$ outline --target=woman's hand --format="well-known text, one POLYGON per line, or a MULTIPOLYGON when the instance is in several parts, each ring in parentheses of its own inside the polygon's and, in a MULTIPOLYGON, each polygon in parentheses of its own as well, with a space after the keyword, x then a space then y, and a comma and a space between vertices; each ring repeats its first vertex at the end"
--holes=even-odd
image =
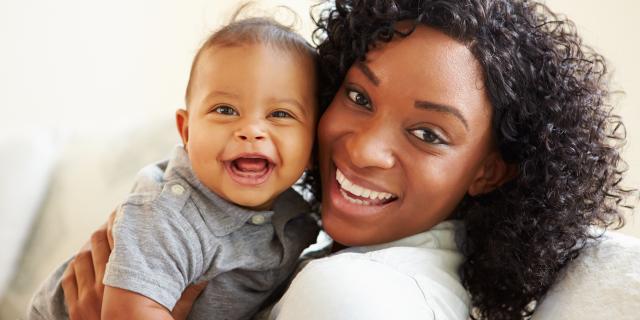
MULTIPOLYGON (((100 319, 102 302, 104 290, 103 280, 106 266, 111 251, 113 247, 113 240, 111 232, 116 212, 112 212, 107 222, 93 233, 90 240, 70 262, 62 278, 62 285, 69 314, 70 320, 87 320, 100 319)), ((174 319, 186 319, 195 300, 206 286, 207 282, 187 287, 171 313, 174 319)))
POLYGON ((193 304, 200 294, 204 290, 208 283, 207 281, 201 283, 192 285, 186 288, 181 297, 177 302, 173 309, 171 313, 174 319, 178 320, 182 320, 186 319, 192 308, 193 304))
POLYGON ((113 244, 110 233, 110 231, 115 215, 113 212, 109 217, 108 222, 102 226, 92 234, 90 241, 86 244, 69 264, 63 275, 61 282, 70 319, 74 320, 79 319, 85 320, 96 319, 100 319, 101 309, 104 287, 102 281, 107 263, 113 244))

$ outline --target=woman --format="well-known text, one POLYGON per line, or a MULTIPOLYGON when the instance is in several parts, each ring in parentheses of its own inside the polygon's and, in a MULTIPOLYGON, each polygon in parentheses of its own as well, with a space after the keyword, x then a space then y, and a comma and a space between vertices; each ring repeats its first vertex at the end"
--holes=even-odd
MULTIPOLYGON (((453 294, 460 285, 469 293, 473 316, 484 319, 519 319, 531 314, 556 278, 560 270, 578 255, 588 240, 597 238, 591 227, 624 223, 620 210, 627 192, 619 184, 622 175, 619 148, 624 140, 622 126, 607 104, 609 94, 603 58, 582 45, 571 22, 560 19, 542 5, 526 1, 497 0, 381 1, 336 1, 335 6, 318 20, 319 51, 324 78, 323 105, 329 105, 319 124, 319 163, 322 183, 322 217, 324 230, 340 244, 353 247, 347 252, 370 256, 378 248, 391 249, 393 261, 380 262, 393 267, 400 257, 397 241, 436 231, 453 220, 464 221, 447 229, 459 243, 453 248, 462 260, 442 270, 461 274, 449 287, 441 288, 443 281, 431 278, 416 291, 401 285, 385 297, 409 293, 410 307, 430 301, 428 296, 416 296, 434 289, 453 294)), ((338 289, 351 288, 350 297, 390 288, 385 273, 361 287, 339 273, 325 274, 304 268, 276 309, 283 318, 301 311, 302 303, 319 318, 375 307, 357 299, 337 309, 336 313, 320 314, 335 307, 344 297, 338 289), (334 292, 317 300, 314 289, 334 292), (310 284, 312 293, 301 291, 310 284), (309 299, 291 300, 306 294, 309 299)), ((99 276, 108 250, 94 250, 94 257, 87 253, 77 257, 74 270, 68 270, 69 287, 68 306, 77 310, 99 309, 99 303, 84 303, 82 295, 100 302, 99 276)), ((421 306, 419 312, 439 312, 447 307, 421 306)), ((465 298, 454 295, 443 304, 465 302, 465 298)), ((362 272, 370 275, 372 263, 365 263, 362 272)), ((328 266, 349 266, 331 262, 328 266)), ((105 236, 94 236, 95 243, 105 236)))

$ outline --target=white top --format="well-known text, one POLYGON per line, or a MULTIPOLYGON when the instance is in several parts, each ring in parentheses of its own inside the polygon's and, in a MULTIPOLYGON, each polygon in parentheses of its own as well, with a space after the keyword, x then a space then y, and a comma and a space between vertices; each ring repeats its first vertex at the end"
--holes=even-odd
POLYGON ((297 319, 313 320, 317 319, 350 320, 365 319, 369 320, 384 319, 468 319, 469 297, 462 285, 457 272, 464 258, 456 246, 455 233, 463 224, 459 221, 444 221, 428 231, 389 243, 371 246, 349 248, 327 257, 311 261, 297 274, 285 294, 272 310, 269 318, 282 320, 297 319))

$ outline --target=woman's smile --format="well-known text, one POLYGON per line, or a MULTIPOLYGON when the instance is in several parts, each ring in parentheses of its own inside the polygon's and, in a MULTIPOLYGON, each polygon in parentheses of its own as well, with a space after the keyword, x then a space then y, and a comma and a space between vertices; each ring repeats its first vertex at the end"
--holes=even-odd
POLYGON ((373 217, 379 214, 383 214, 392 205, 398 200, 398 196, 388 192, 382 191, 383 188, 375 187, 372 182, 351 176, 348 179, 343 172, 333 163, 333 172, 329 187, 329 200, 332 206, 348 220, 350 216, 354 219, 361 219, 367 216, 373 217))
POLYGON ((350 180, 338 169, 336 169, 336 179, 340 187, 340 191, 344 198, 353 203, 363 205, 381 205, 393 201, 397 197, 390 193, 382 191, 375 191, 359 185, 350 180))

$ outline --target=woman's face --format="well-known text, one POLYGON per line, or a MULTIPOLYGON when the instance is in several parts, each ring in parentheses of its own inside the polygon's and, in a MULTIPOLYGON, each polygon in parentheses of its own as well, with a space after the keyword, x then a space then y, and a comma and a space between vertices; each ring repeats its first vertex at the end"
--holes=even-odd
POLYGON ((493 146, 490 126, 492 111, 484 86, 481 68, 471 52, 462 44, 432 28, 420 25, 410 36, 382 44, 368 53, 364 63, 357 62, 350 68, 340 89, 319 124, 320 161, 323 189, 322 219, 325 230, 337 241, 345 245, 365 245, 391 241, 421 232, 448 218, 465 194, 473 195, 489 191, 496 183, 496 172, 501 170, 499 157, 493 146))

